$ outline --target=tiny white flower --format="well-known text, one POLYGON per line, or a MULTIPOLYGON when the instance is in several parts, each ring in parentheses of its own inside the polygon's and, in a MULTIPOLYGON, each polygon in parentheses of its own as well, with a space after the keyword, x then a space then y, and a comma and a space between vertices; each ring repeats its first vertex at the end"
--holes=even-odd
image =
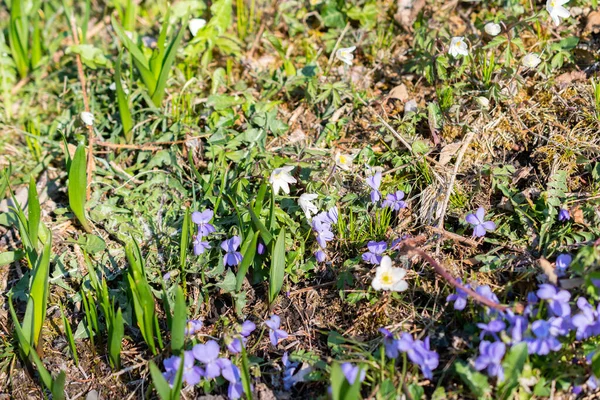
POLYGON ((351 170, 353 165, 353 160, 354 156, 348 155, 346 154, 336 153, 335 158, 335 162, 338 167, 344 170, 351 170))
POLYGON ((568 0, 547 0, 546 8, 550 15, 556 26, 560 25, 561 18, 569 18, 570 14, 569 10, 562 6, 570 1, 568 0))
POLYGON ((412 100, 408 100, 404 105, 404 114, 414 113, 418 111, 418 105, 415 99, 410 99, 412 100))
POLYGON ((480 96, 475 98, 476 101, 482 109, 489 109, 490 102, 489 99, 483 96, 480 96))
POLYGON ((201 18, 194 18, 196 19, 191 19, 189 22, 189 28, 192 35, 194 37, 196 36, 198 31, 203 28, 206 24, 206 20, 205 20, 201 18))
POLYGON ((533 53, 529 53, 523 57, 522 62, 523 65, 528 68, 535 68, 540 64, 541 60, 539 56, 537 54, 533 53))
POLYGON ((501 31, 501 27, 499 24, 491 22, 488 22, 484 27, 485 32, 489 35, 492 36, 497 36, 501 31))
POLYGON ((406 270, 402 268, 396 268, 392 266, 392 261, 389 256, 384 256, 381 261, 380 266, 376 268, 376 274, 372 282, 372 287, 377 290, 405 291, 408 287, 407 282, 403 279, 406 274, 406 270))
POLYGON ((299 197, 298 202, 299 206, 301 207, 305 214, 307 219, 311 219, 312 215, 317 213, 318 209, 312 202, 318 198, 318 194, 312 194, 304 193, 299 197))
POLYGON ((357 46, 354 46, 346 48, 341 48, 336 51, 336 58, 337 58, 341 61, 349 65, 352 65, 352 62, 354 58, 354 56, 353 52, 355 51, 356 47, 357 46))
POLYGON ((86 126, 93 126, 94 122, 94 117, 92 113, 88 112, 81 112, 80 117, 80 118, 86 126))
POLYGON ((109 89, 112 91, 115 91, 116 89, 116 84, 117 83, 113 82, 109 85, 109 89))
POLYGON ((131 40, 133 40, 134 36, 134 33, 130 31, 125 31, 125 35, 131 40))
POLYGON ((468 47, 464 39, 464 37, 453 37, 450 44, 448 52, 449 52, 449 54, 456 58, 460 55, 464 56, 468 56, 468 47))
POLYGON ((290 172, 296 167, 292 166, 283 166, 285 167, 276 168, 272 173, 269 179, 269 183, 272 185, 274 193, 278 195, 280 188, 287 194, 291 193, 290 192, 289 184, 297 182, 295 178, 290 175, 290 172))

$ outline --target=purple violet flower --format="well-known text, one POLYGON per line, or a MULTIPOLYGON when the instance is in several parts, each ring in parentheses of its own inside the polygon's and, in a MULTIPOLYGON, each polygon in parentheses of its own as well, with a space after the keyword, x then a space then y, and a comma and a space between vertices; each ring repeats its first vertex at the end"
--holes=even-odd
POLYGON ((201 320, 188 320, 186 325, 185 332, 185 336, 189 336, 193 335, 200 330, 203 326, 203 324, 201 320))
POLYGON ((196 236, 193 242, 193 243, 194 254, 197 256, 204 253, 207 250, 211 248, 211 247, 208 241, 203 241, 201 236, 197 235, 199 236, 196 236))
POLYGON ((373 241, 369 241, 367 245, 369 252, 362 254, 362 259, 366 262, 373 264, 380 265, 383 253, 387 250, 387 243, 384 241, 379 242, 373 241))
POLYGON ((504 372, 501 363, 506 351, 506 345, 501 342, 497 342, 481 341, 479 347, 480 354, 475 361, 475 368, 479 371, 486 369, 489 376, 492 377, 497 376, 499 381, 504 381, 504 372))
POLYGON ((221 368, 218 361, 219 359, 220 348, 217 342, 213 340, 209 340, 204 344, 198 344, 192 347, 192 352, 194 357, 199 361, 205 365, 205 373, 204 375, 206 379, 212 379, 218 377, 221 373, 221 368))
POLYGON ((258 241, 257 246, 257 252, 259 255, 263 255, 266 249, 265 245, 261 242, 263 241, 258 241))
POLYGON ((478 237, 484 237, 487 231, 494 231, 496 228, 496 224, 492 221, 485 221, 485 208, 481 207, 473 214, 468 214, 466 217, 466 222, 472 225, 474 229, 473 236, 478 237))
POLYGON ((358 366, 359 365, 355 366, 350 363, 346 362, 341 365, 341 369, 349 384, 353 385, 357 378, 358 378, 361 383, 365 378, 366 373, 364 369, 362 369, 358 366))
POLYGON ((269 335, 272 345, 276 347, 280 340, 282 340, 288 337, 288 333, 280 328, 281 322, 280 317, 276 315, 272 315, 269 319, 265 321, 265 325, 270 329, 269 335))
POLYGON ((569 254, 564 253, 566 254, 561 254, 557 256, 556 261, 555 263, 557 276, 561 277, 565 275, 567 269, 570 265, 572 261, 572 256, 569 254))
POLYGON ((256 328, 256 324, 249 320, 245 320, 241 325, 240 334, 244 337, 248 337, 256 328))
POLYGON ((199 383, 204 373, 199 366, 194 365, 194 356, 191 351, 184 351, 184 361, 183 380, 187 385, 194 386, 199 383))
POLYGON ((562 345, 553 334, 558 333, 553 330, 550 322, 543 320, 537 320, 532 323, 531 331, 536 337, 526 339, 528 350, 530 354, 546 355, 551 351, 559 351, 562 345))
POLYGON ((325 261, 327 256, 326 257, 326 253, 323 250, 319 249, 319 250, 315 252, 315 257, 317 261, 317 262, 321 263, 325 261))
POLYGON ((398 357, 399 353, 398 343, 393 334, 390 330, 383 328, 379 328, 379 332, 383 334, 384 338, 383 342, 385 349, 385 353, 388 358, 394 359, 398 357))
POLYGON ((513 314, 515 313, 511 310, 506 310, 505 317, 509 324, 509 328, 507 330, 510 335, 512 339, 512 343, 518 343, 523 341, 523 336, 527 329, 528 325, 528 321, 527 317, 513 314))
POLYGON ((571 219, 571 216, 569 210, 564 208, 561 208, 558 213, 558 220, 562 222, 565 221, 567 221, 571 219))
POLYGON ((338 210, 336 206, 334 206, 328 210, 326 214, 327 218, 328 221, 332 224, 337 224, 338 220, 338 210))
POLYGON ((165 371, 162 376, 166 379, 170 386, 173 386, 175 377, 181 361, 180 357, 176 356, 172 356, 162 361, 165 369, 165 371))
POLYGON ((399 351, 407 353, 409 359, 420 367, 424 375, 427 379, 431 379, 433 375, 432 371, 439 365, 439 355, 430 349, 430 342, 429 337, 425 337, 425 341, 418 340, 414 340, 412 336, 407 333, 403 333, 397 343, 399 351))
POLYGON ((559 290, 554 286, 550 284, 541 284, 536 294, 541 299, 547 300, 549 308, 553 315, 560 317, 569 316, 571 312, 569 304, 570 294, 567 290, 559 290))
POLYGON ((379 190, 380 185, 381 185, 382 178, 382 174, 379 170, 372 176, 367 178, 366 181, 367 185, 373 189, 370 193, 370 198, 372 203, 377 203, 381 198, 381 193, 379 190))
MULTIPOLYGON (((461 289, 457 288, 455 293, 451 294, 447 296, 446 301, 449 302, 454 301, 454 310, 462 310, 466 307, 468 296, 467 292, 466 292, 461 289)), ((459 278, 457 280, 460 284, 463 281, 459 278)), ((469 284, 464 285, 468 288, 470 288, 469 284)))
POLYGON ((233 237, 221 243, 221 247, 226 253, 223 260, 225 266, 233 266, 237 265, 242 261, 242 257, 241 253, 237 251, 241 241, 238 236, 233 236, 233 237))
POLYGON ((215 227, 209 223, 213 217, 213 210, 208 209, 201 212, 195 211, 191 215, 192 222, 196 224, 198 229, 198 233, 197 236, 202 237, 208 236, 211 233, 215 232, 215 227))
POLYGON ((486 324, 484 323, 477 323, 477 325, 481 330, 480 339, 483 339, 486 334, 492 335, 495 340, 499 340, 498 333, 502 332, 506 328, 506 324, 500 319, 495 319, 486 324))
POLYGON ((382 207, 391 207, 394 211, 398 211, 401 209, 406 208, 406 204, 403 200, 405 193, 399 190, 394 193, 387 195, 385 200, 382 204, 382 207))
POLYGON ((577 301, 577 306, 582 311, 572 317, 572 323, 576 330, 576 340, 582 340, 600 334, 600 327, 599 314, 588 301, 588 300, 583 297, 579 297, 577 301))
POLYGON ((314 217, 311 223, 312 228, 316 232, 317 236, 316 238, 317 242, 322 249, 325 249, 328 242, 334 239, 334 235, 331 231, 331 223, 325 212, 321 212, 314 217))
POLYGON ((225 344, 228 350, 231 354, 239 354, 242 350, 242 349, 245 345, 245 338, 226 338, 225 340, 225 344))
POLYGON ((283 371, 283 382, 284 390, 289 391, 292 387, 295 382, 293 376, 296 369, 298 365, 298 363, 290 361, 286 351, 282 357, 283 371))

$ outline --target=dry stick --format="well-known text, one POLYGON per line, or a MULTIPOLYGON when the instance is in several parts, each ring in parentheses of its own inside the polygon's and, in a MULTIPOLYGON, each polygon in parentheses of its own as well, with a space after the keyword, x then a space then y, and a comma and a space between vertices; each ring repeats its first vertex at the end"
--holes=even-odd
MULTIPOLYGON (((88 149, 87 172, 86 199, 89 200, 91 196, 91 180, 94 167, 93 152, 93 146, 95 138, 93 126, 86 124, 88 131, 88 149)), ((81 87, 85 111, 89 113, 90 111, 89 103, 86 90, 86 80, 82 64, 80 55, 76 53, 76 61, 79 79, 81 87)), ((74 15, 71 15, 71 28, 74 42, 77 47, 80 44, 74 15)))
MULTIPOLYGON (((455 180, 458 173, 458 170, 461 164, 467 149, 473 139, 475 134, 475 130, 471 130, 467 136, 463 145, 460 150, 455 163, 453 172, 450 178, 447 191, 443 201, 440 216, 437 229, 444 230, 444 222, 450 197, 453 190, 455 180)), ((440 243, 438 242, 436 249, 436 256, 439 256, 440 248, 440 243)))
POLYGON ((348 30, 350 26, 350 23, 348 22, 345 27, 337 41, 333 49, 329 59, 326 67, 325 76, 327 76, 332 65, 335 55, 336 52, 340 44, 348 30))
MULTIPOLYGON (((427 253, 419 248, 412 245, 413 239, 406 239, 399 244, 400 248, 410 252, 415 253, 423 259, 433 267, 435 271, 454 287, 465 292, 475 300, 484 305, 502 312, 506 311, 510 307, 495 302, 481 295, 459 282, 442 266, 427 253)), ((515 312, 521 312, 522 308, 518 304, 515 308, 515 312)))

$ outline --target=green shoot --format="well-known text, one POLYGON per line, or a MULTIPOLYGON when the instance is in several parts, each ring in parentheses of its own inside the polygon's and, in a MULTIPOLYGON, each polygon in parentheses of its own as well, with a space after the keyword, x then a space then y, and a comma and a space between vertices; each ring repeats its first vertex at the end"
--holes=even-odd
POLYGON ((68 195, 69 199, 69 204, 73 212, 86 232, 91 233, 92 229, 87 219, 85 211, 87 180, 87 163, 86 150, 84 145, 80 144, 77 148, 69 169, 68 195))

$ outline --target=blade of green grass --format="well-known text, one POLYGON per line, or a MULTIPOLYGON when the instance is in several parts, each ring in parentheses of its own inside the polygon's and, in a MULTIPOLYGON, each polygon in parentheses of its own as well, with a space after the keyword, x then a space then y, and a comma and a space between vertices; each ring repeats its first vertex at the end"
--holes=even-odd
POLYGON ((187 322, 187 310, 183 290, 178 285, 176 289, 174 311, 171 329, 171 347, 173 354, 180 356, 182 355, 185 339, 185 329, 187 322))
POLYGON ((250 266, 254 260, 255 255, 256 251, 259 234, 258 232, 254 232, 250 229, 242 246, 241 251, 243 257, 241 262, 238 268, 236 279, 236 291, 240 291, 242 286, 244 277, 247 273, 250 266))
POLYGON ((30 180, 28 196, 28 226, 29 236, 32 245, 35 250, 37 250, 38 240, 38 232, 40 221, 41 216, 41 212, 40 205, 35 182, 32 176, 30 180))
POLYGON ((121 82, 121 70, 122 52, 120 52, 115 67, 115 81, 117 100, 121 121, 123 126, 124 134, 127 143, 131 143, 133 138, 132 130, 134 125, 127 97, 121 82))
MULTIPOLYGON (((171 42, 166 51, 161 67, 159 77, 158 77, 155 89, 152 95, 152 100, 157 107, 159 107, 165 94, 165 89, 171 67, 175 59, 176 53, 184 33, 186 29, 180 28, 176 37, 171 42)), ((183 26, 187 25, 187 17, 183 22, 183 26)))
POLYGON ((28 302, 28 310, 31 303, 32 305, 33 314, 32 337, 32 345, 37 347, 46 315, 47 302, 49 291, 48 293, 51 247, 51 237, 50 235, 44 246, 42 254, 38 259, 34 270, 33 275, 28 302))
POLYGON ((72 160, 69 172, 68 193, 70 207, 86 232, 91 233, 92 230, 85 213, 86 192, 87 182, 87 167, 86 150, 84 145, 80 144, 77 148, 74 156, 72 160))
POLYGON ((110 324, 109 331, 108 345, 109 355, 109 359, 111 366, 114 370, 120 370, 120 358, 122 341, 124 336, 124 325, 121 308, 118 308, 117 312, 112 320, 110 324))
POLYGON ((190 214, 190 210, 187 206, 182 226, 182 231, 180 241, 180 265, 181 277, 184 290, 186 289, 186 285, 185 268, 187 257, 189 245, 189 236, 190 214))
POLYGON ((64 308, 62 304, 63 303, 59 303, 60 310, 66 337, 76 366, 79 366, 79 361, 76 347, 71 327, 67 318, 64 312, 64 308))
POLYGON ((169 384, 162 374, 161 370, 158 367, 153 361, 150 361, 150 373, 154 387, 156 390, 161 400, 171 400, 171 388, 169 384))
POLYGON ((258 217, 257 215, 251 207, 248 207, 249 212, 254 225, 257 230, 260 231, 261 236, 265 245, 267 245, 272 241, 273 237, 272 235, 266 227, 258 217))
POLYGON ((284 278, 285 266, 285 229, 282 228, 276 241, 273 246, 273 250, 271 253, 271 264, 269 278, 269 303, 272 304, 282 288, 284 278))

